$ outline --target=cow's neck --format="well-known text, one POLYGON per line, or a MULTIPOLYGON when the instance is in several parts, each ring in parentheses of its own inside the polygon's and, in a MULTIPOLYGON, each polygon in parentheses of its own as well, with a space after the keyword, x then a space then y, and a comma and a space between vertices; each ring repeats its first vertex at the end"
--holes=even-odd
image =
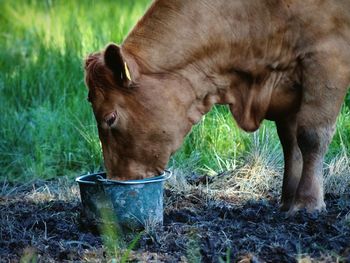
MULTIPOLYGON (((196 64, 210 56, 212 60, 226 59, 231 56, 230 51, 230 45, 234 40, 228 39, 234 36, 234 32, 233 25, 228 22, 223 15, 213 11, 218 9, 221 2, 231 5, 234 5, 225 1, 219 0, 215 1, 195 0, 190 1, 178 0, 171 1, 159 0, 154 2, 147 12, 130 33, 124 42, 123 46, 125 50, 136 58, 138 62, 143 64, 144 73, 156 73, 173 72, 177 70, 185 68, 188 64, 196 64)), ((226 7, 230 10, 234 7, 226 7)))
MULTIPOLYGON (((265 53, 258 47, 266 44, 251 38, 252 31, 258 26, 254 24, 254 17, 248 26, 242 17, 244 12, 248 15, 254 7, 252 3, 247 5, 242 1, 224 1, 220 0, 214 1, 171 1, 157 0, 123 43, 123 48, 140 64, 144 74, 167 74, 178 75, 187 80, 194 95, 191 102, 188 106, 188 117, 192 123, 198 122, 203 114, 209 111, 214 104, 229 104, 232 111, 241 127, 247 130, 256 130, 264 116, 253 116, 252 109, 257 108, 252 99, 258 96, 253 89, 244 86, 245 72, 255 72, 255 77, 262 79, 266 78, 266 61, 276 60, 277 56, 286 55, 278 53, 265 53), (239 90, 246 89, 249 94, 242 100, 239 90), (259 50, 264 59, 259 60, 254 52, 259 50), (240 97, 241 101, 237 104, 237 97, 240 97), (239 89, 232 89, 236 85, 239 89)), ((257 39, 264 39, 263 34, 269 34, 269 32, 259 30, 253 33, 257 39)), ((264 94, 271 97, 271 90, 264 94)), ((263 1, 255 1, 258 6, 263 1)), ((267 106, 270 101, 264 101, 267 106)), ((261 112, 267 110, 266 106, 261 112)))

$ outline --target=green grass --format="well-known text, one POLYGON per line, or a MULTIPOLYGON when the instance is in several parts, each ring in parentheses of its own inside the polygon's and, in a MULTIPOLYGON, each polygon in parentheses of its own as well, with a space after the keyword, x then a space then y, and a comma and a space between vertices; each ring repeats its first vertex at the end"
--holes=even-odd
POLYGON ((103 48, 109 42, 120 42, 144 11, 149 1, 69 1, 0 1, 0 75, 0 103, 1 107, 0 132, 0 159, 1 175, 11 180, 31 179, 35 177, 50 178, 59 175, 72 175, 101 169, 103 161, 92 112, 86 100, 87 92, 83 79, 82 61, 87 54, 103 48))
MULTIPOLYGON (((27 180, 35 178, 51 178, 61 175, 73 176, 90 171, 103 170, 103 162, 93 114, 86 100, 87 92, 83 79, 82 61, 87 54, 101 49, 109 42, 120 43, 150 3, 150 0, 126 0, 112 1, 82 0, 78 1, 64 0, 40 0, 14 1, 0 0, 0 137, 0 176, 9 180, 27 180)), ((266 156, 272 153, 277 156, 282 156, 273 122, 266 122, 257 134, 242 133, 236 126, 227 108, 222 106, 213 109, 186 139, 183 146, 172 159, 169 165, 177 168, 204 171, 212 173, 233 169, 258 154, 266 156)), ((328 162, 336 157, 340 152, 348 154, 350 147, 350 109, 345 105, 339 118, 337 132, 327 157, 328 162)), ((350 106, 350 97, 346 101, 350 106)))

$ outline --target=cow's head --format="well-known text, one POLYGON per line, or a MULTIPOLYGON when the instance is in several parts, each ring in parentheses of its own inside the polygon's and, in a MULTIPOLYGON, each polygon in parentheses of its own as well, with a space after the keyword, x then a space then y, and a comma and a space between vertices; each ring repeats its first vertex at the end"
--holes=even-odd
POLYGON ((118 46, 111 44, 103 51, 89 55, 85 62, 86 82, 89 89, 88 99, 91 103, 97 124, 99 136, 101 142, 105 164, 107 170, 108 178, 125 180, 145 178, 162 172, 166 166, 171 154, 181 145, 183 138, 191 126, 186 116, 190 96, 180 89, 185 85, 175 77, 166 77, 159 75, 143 74, 138 63, 130 56, 126 59, 118 46), (174 89, 169 86, 177 87, 177 95, 174 95, 174 89), (129 65, 130 73, 128 72, 126 64, 129 65))

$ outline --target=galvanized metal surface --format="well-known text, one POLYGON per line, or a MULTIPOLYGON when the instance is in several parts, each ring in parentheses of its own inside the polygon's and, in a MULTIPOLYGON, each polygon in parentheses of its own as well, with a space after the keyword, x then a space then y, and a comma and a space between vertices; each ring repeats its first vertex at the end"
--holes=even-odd
POLYGON ((152 226, 161 225, 163 222, 163 182, 171 176, 171 172, 167 171, 160 176, 142 180, 122 181, 108 180, 105 173, 90 174, 78 177, 76 180, 79 184, 83 211, 82 215, 85 221, 95 222, 95 224, 108 223, 113 223, 117 222, 121 227, 125 227, 135 231, 143 228, 148 225, 152 226))

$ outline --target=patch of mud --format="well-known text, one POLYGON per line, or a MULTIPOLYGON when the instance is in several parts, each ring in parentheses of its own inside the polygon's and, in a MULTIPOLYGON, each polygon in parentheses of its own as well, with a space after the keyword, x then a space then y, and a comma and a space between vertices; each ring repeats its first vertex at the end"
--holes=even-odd
MULTIPOLYGON (((340 196, 326 195, 328 213, 310 216, 303 211, 292 218, 286 218, 284 214, 279 212, 277 199, 273 198, 258 200, 224 200, 207 196, 200 186, 193 186, 191 190, 182 192, 171 189, 165 191, 166 207, 164 217, 164 227, 160 229, 146 229, 139 240, 137 248, 132 252, 130 257, 133 262, 294 262, 305 257, 311 261, 342 262, 350 262, 350 195, 340 196)), ((63 200, 57 189, 77 186, 72 183, 63 185, 58 182, 40 183, 21 186, 8 187, 7 194, 3 194, 0 198, 0 262, 17 262, 24 257, 35 258, 40 262, 85 261, 107 261, 108 257, 102 240, 96 232, 82 226, 80 218, 80 201, 77 193, 63 200), (45 191, 51 193, 49 200, 35 200, 35 194, 39 188, 47 187, 45 191)))
POLYGON ((1 222, 0 239, 0 256, 1 262, 16 262, 22 257, 38 255, 38 259, 43 262, 50 262, 54 261, 61 262, 65 260, 79 260, 83 258, 87 249, 96 248, 101 247, 101 241, 99 237, 87 232, 82 232, 79 228, 78 220, 79 216, 79 206, 78 202, 70 203, 57 200, 37 203, 15 198, 11 200, 2 200, 0 203, 1 222))
POLYGON ((220 259, 226 262, 227 257, 246 262, 295 262, 299 259, 308 256, 316 261, 319 260, 333 262, 337 260, 346 262, 350 262, 350 221, 346 221, 346 217, 350 210, 350 196, 339 197, 333 196, 327 196, 326 201, 329 213, 317 215, 312 215, 302 212, 291 218, 286 218, 285 214, 279 212, 277 200, 253 200, 243 203, 230 203, 226 201, 211 200, 198 204, 190 209, 186 207, 190 197, 178 198, 177 209, 166 209, 164 232, 160 236, 158 242, 147 247, 147 249, 165 252, 170 250, 176 253, 191 253, 191 245, 193 251, 198 250, 203 262, 219 262, 220 259))

